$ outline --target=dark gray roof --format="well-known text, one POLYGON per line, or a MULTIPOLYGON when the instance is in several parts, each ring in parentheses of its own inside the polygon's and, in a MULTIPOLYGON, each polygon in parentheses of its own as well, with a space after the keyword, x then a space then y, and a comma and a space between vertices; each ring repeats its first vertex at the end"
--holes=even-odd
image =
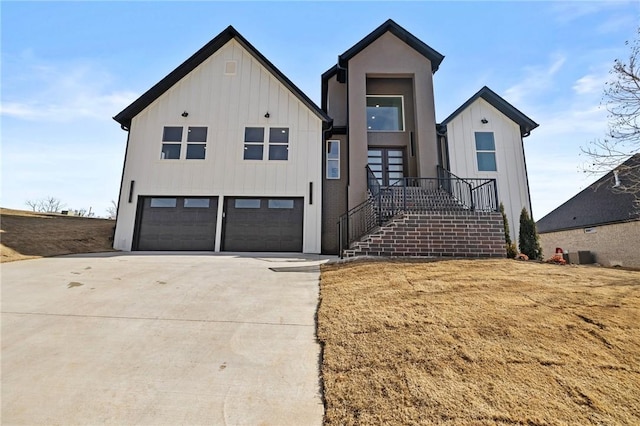
POLYGON ((524 137, 529 135, 529 133, 539 125, 520 111, 497 94, 486 86, 485 86, 475 94, 461 106, 445 119, 441 124, 445 125, 449 122, 470 105, 479 98, 482 98, 510 119, 520 126, 521 135, 524 137))
MULTIPOLYGON (((391 19, 389 19, 357 43, 342 54, 338 56, 338 65, 341 67, 348 67, 348 61, 362 51, 386 32, 390 32, 429 60, 431 63, 432 73, 436 72, 444 58, 444 56, 423 42, 391 19)), ((322 74, 323 81, 334 75, 337 71, 338 67, 334 66, 322 74)))
POLYGON ((630 220, 640 220, 640 214, 634 205, 635 196, 629 192, 625 192, 620 188, 628 187, 631 180, 637 183, 640 178, 640 154, 635 154, 618 168, 619 172, 620 187, 615 188, 615 179, 613 171, 608 173, 597 181, 536 222, 539 233, 544 233, 570 229, 587 227, 604 224, 622 222, 630 220))
POLYGON ((234 39, 241 45, 257 60, 264 66, 304 104, 326 123, 332 121, 318 106, 254 47, 233 27, 229 26, 155 85, 113 118, 123 126, 129 128, 133 118, 169 89, 231 40, 234 39))
POLYGON ((337 74, 339 70, 343 70, 348 67, 348 61, 359 53, 384 34, 390 32, 426 58, 431 62, 432 73, 436 72, 444 58, 444 56, 423 42, 391 19, 389 19, 357 43, 342 54, 338 56, 338 64, 333 66, 322 74, 322 106, 325 111, 327 107, 326 100, 328 87, 327 82, 330 78, 337 74))

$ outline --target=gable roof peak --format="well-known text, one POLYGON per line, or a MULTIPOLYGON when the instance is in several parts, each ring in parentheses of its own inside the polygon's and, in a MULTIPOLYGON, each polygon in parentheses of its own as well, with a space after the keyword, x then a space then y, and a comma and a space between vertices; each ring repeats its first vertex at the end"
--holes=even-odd
POLYGON ((531 119, 495 92, 485 85, 477 92, 457 109, 444 120, 442 121, 441 125, 445 126, 464 110, 479 98, 483 99, 507 117, 519 125, 522 138, 528 136, 533 129, 537 128, 540 125, 531 119))
POLYGON ((303 92, 250 43, 231 25, 230 25, 221 32, 171 72, 113 118, 124 128, 130 128, 132 119, 168 90, 230 41, 235 40, 251 55, 274 76, 306 106, 326 124, 332 120, 303 92))
POLYGON ((444 58, 444 56, 429 46, 391 19, 387 20, 365 37, 349 49, 342 54, 338 56, 338 65, 341 67, 346 67, 349 60, 355 56, 384 34, 390 32, 430 61, 431 65, 432 73, 434 73, 438 70, 439 66, 444 58))

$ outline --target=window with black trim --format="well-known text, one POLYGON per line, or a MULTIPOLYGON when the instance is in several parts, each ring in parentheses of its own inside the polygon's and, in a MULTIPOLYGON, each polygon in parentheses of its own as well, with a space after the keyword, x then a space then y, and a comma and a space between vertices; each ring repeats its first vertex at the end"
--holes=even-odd
POLYGON ((184 159, 205 159, 206 155, 207 131, 207 127, 188 126, 185 132, 183 127, 177 126, 165 126, 163 129, 161 159, 166 160, 175 159, 173 160, 182 159, 182 145, 186 143, 186 147, 184 159), (185 140, 185 133, 186 133, 186 142, 185 140))
POLYGON ((326 179, 340 179, 340 140, 327 140, 326 167, 326 179))
POLYGON ((245 127, 243 160, 264 160, 265 133, 268 135, 268 152, 267 156, 268 160, 288 160, 289 142, 289 128, 279 127, 264 128, 262 127, 245 127))
POLYGON ((497 171, 497 167, 495 151, 495 147, 494 132, 475 132, 475 141, 477 161, 478 171, 497 171))
POLYGON ((404 131, 404 114, 403 110, 404 98, 400 95, 367 95, 366 99, 367 131, 404 131))

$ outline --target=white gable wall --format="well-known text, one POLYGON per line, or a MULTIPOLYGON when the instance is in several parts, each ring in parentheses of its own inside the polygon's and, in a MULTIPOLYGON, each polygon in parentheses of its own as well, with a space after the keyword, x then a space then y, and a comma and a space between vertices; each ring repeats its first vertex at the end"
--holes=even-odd
POLYGON ((519 219, 522 208, 526 207, 531 215, 531 209, 522 140, 519 126, 483 99, 479 98, 447 124, 447 133, 450 167, 450 171, 461 178, 489 178, 496 179, 498 191, 498 201, 503 203, 509 223, 511 238, 517 245, 519 228, 519 219), (477 166, 474 131, 494 132, 496 152, 497 172, 479 172, 477 166), (488 120, 487 125, 480 122, 484 118, 488 120))
MULTIPOLYGON (((190 196, 271 196, 304 197, 305 203, 303 243, 303 252, 320 253, 321 205, 322 121, 235 40, 231 40, 214 54, 162 95, 132 120, 114 243, 116 249, 131 250, 138 196, 167 195, 190 196), (208 130, 206 160, 160 160, 163 126, 206 126, 208 130), (289 127, 289 159, 285 161, 268 161, 268 143, 264 146, 264 161, 244 161, 244 127, 289 127), (237 61, 237 75, 224 75, 226 61, 237 61), (128 203, 130 183, 136 182, 132 202, 128 203), (309 205, 309 182, 313 182, 313 204, 309 205), (182 117, 183 110, 188 112, 188 117, 182 117), (263 117, 268 111, 270 118, 263 117)), ((221 230, 218 226, 216 247, 220 247, 221 230)), ((187 147, 184 142, 182 148, 182 157, 187 147)))

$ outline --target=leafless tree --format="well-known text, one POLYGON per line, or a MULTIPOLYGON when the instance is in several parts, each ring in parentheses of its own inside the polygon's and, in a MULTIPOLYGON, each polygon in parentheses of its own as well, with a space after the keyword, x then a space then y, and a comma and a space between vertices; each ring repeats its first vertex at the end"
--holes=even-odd
POLYGON ((111 202, 110 206, 106 209, 108 216, 109 219, 115 219, 117 215, 117 203, 113 200, 111 200, 111 202))
POLYGON ((34 212, 38 212, 41 211, 40 208, 41 204, 41 200, 28 200, 24 203, 34 212))
POLYGON ((58 198, 51 196, 42 199, 36 200, 28 200, 24 203, 34 211, 37 212, 42 212, 55 213, 59 212, 65 206, 58 198))
POLYGON ((624 185, 618 185, 617 190, 635 195, 636 204, 640 209, 640 161, 625 161, 632 156, 640 156, 640 29, 638 27, 635 40, 625 42, 630 48, 630 53, 627 60, 616 59, 610 72, 611 80, 606 83, 603 100, 608 112, 609 124, 609 129, 606 137, 592 142, 586 147, 581 148, 582 152, 589 158, 584 167, 585 172, 596 174, 615 171, 617 176, 624 177, 624 185))

